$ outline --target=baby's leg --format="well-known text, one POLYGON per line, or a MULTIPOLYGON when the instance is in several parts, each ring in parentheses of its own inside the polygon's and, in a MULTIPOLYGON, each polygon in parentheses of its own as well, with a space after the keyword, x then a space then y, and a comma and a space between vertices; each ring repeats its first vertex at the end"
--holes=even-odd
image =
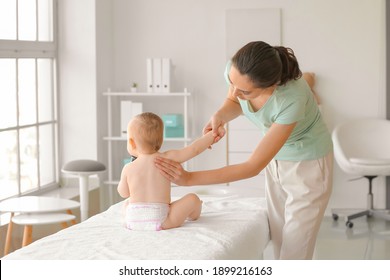
POLYGON ((165 229, 173 228, 181 226, 187 218, 194 220, 198 219, 200 215, 202 206, 202 202, 196 194, 191 193, 186 195, 180 199, 171 203, 169 213, 167 218, 162 225, 162 228, 165 229))

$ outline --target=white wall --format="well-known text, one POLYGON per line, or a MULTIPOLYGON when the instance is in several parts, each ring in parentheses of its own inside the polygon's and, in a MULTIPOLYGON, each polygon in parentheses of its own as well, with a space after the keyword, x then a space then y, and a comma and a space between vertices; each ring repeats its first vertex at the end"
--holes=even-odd
MULTIPOLYGON (((70 46, 81 49, 73 51, 84 61, 88 60, 88 68, 75 69, 78 77, 62 81, 62 94, 70 94, 84 99, 81 103, 63 97, 65 111, 71 106, 81 114, 85 108, 89 114, 87 121, 91 125, 84 124, 73 114, 62 115, 64 140, 63 145, 64 157, 93 156, 98 152, 92 150, 99 146, 99 157, 104 157, 105 144, 99 139, 106 131, 104 100, 98 99, 109 83, 112 90, 127 90, 131 81, 137 81, 141 88, 145 88, 146 80, 145 58, 150 57, 170 57, 174 65, 173 90, 180 90, 186 87, 194 93, 196 122, 192 132, 199 136, 203 126, 225 98, 226 86, 222 75, 226 61, 225 54, 225 9, 282 8, 282 44, 294 49, 303 71, 314 71, 317 75, 317 91, 322 99, 325 119, 331 131, 337 123, 350 119, 364 117, 385 117, 385 0, 323 0, 319 1, 305 0, 286 1, 282 0, 200 0, 196 1, 182 0, 113 0, 109 6, 106 1, 98 0, 97 5, 97 37, 98 84, 97 91, 89 81, 93 71, 92 55, 84 51, 90 47, 93 53, 92 34, 88 33, 70 46), (93 102, 98 98, 97 118, 93 119, 93 102), (112 45, 103 45, 99 38, 112 39, 112 45), (99 134, 98 144, 92 138, 99 134), (79 73, 82 69, 91 71, 79 73), (102 84, 100 78, 106 77, 102 84), (69 88, 64 89, 64 82, 69 88)), ((334 190, 329 207, 365 207, 366 180, 348 182, 349 176, 343 174, 336 164, 335 169, 334 190)), ((224 143, 220 143, 210 152, 196 159, 194 169, 216 168, 225 164, 226 152, 224 143)), ((94 11, 90 0, 78 6, 86 10, 76 10, 72 21, 79 20, 68 33, 77 31, 76 26, 88 24, 94 11)), ((376 207, 384 207, 384 180, 375 181, 376 207)), ((62 61, 68 64, 62 67, 69 68, 77 56, 72 56, 70 61, 66 61, 67 56, 62 56, 62 61)))
POLYGON ((77 159, 97 159, 97 136, 96 101, 97 97, 96 80, 96 27, 95 22, 96 16, 94 0, 86 0, 82 1, 72 0, 60 0, 58 3, 58 17, 59 21, 58 28, 59 71, 58 75, 59 79, 59 102, 60 106, 59 110, 60 128, 60 166, 69 161, 77 159))

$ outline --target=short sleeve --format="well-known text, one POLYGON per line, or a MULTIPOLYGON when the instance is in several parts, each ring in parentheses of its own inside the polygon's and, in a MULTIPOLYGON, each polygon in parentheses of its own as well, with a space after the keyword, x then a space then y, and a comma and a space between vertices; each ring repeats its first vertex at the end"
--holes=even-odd
POLYGON ((305 102, 304 98, 297 98, 294 100, 289 100, 285 102, 282 105, 282 107, 280 111, 275 118, 274 122, 281 124, 289 124, 300 121, 300 120, 304 119, 305 113, 305 102))

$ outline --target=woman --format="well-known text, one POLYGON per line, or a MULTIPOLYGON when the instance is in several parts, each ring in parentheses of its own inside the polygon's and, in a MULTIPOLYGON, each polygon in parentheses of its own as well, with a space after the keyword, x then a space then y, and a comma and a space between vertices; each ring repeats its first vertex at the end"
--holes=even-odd
POLYGON ((243 114, 258 127, 264 136, 246 162, 213 170, 194 172, 187 172, 177 163, 159 158, 155 163, 164 176, 179 185, 192 185, 224 183, 248 178, 257 175, 264 167, 266 171, 266 195, 271 237, 274 247, 275 259, 312 259, 317 234, 329 199, 332 187, 333 148, 330 134, 322 118, 314 96, 302 75, 296 58, 292 50, 281 46, 273 47, 266 43, 260 41, 248 43, 236 53, 226 67, 226 78, 230 85, 227 98, 205 127, 203 133, 212 130, 217 140, 225 135, 224 125, 241 114, 243 114))

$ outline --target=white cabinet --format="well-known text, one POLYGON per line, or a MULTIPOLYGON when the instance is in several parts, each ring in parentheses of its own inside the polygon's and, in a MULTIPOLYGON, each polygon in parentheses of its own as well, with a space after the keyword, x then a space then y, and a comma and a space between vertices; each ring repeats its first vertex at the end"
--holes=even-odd
MULTIPOLYGON (((116 150, 119 145, 125 146, 126 141, 126 137, 121 135, 119 128, 120 124, 120 120, 115 120, 114 116, 119 114, 115 111, 119 106, 115 103, 119 100, 136 100, 146 105, 149 103, 153 103, 157 106, 164 103, 170 102, 171 98, 182 98, 182 108, 179 108, 183 115, 184 136, 179 138, 165 138, 163 142, 177 142, 186 146, 191 140, 189 137, 189 128, 188 105, 191 93, 187 92, 163 93, 153 93, 139 92, 135 93, 129 92, 104 92, 103 95, 107 97, 107 119, 108 125, 107 136, 103 137, 103 140, 107 141, 107 153, 108 159, 107 168, 108 170, 107 179, 104 183, 107 185, 117 185, 119 182, 120 170, 114 165, 118 165, 117 151, 116 150), (115 159, 116 164, 113 163, 115 159)), ((111 204, 113 201, 113 195, 111 189, 109 192, 109 197, 111 204)), ((155 112, 160 115, 167 113, 172 113, 166 110, 166 111, 155 112)), ((123 149, 122 157, 128 156, 126 149, 123 149)))
MULTIPOLYGON (((255 149, 257 145, 262 138, 262 134, 260 130, 253 124, 243 116, 239 116, 239 117, 233 120, 228 124, 227 154, 227 159, 228 165, 231 165, 241 163, 247 160, 255 149)), ((230 186, 238 186, 242 187, 249 186, 257 186, 263 190, 264 190, 265 186, 265 181, 264 170, 258 175, 248 179, 237 181, 229 183, 230 186)))

